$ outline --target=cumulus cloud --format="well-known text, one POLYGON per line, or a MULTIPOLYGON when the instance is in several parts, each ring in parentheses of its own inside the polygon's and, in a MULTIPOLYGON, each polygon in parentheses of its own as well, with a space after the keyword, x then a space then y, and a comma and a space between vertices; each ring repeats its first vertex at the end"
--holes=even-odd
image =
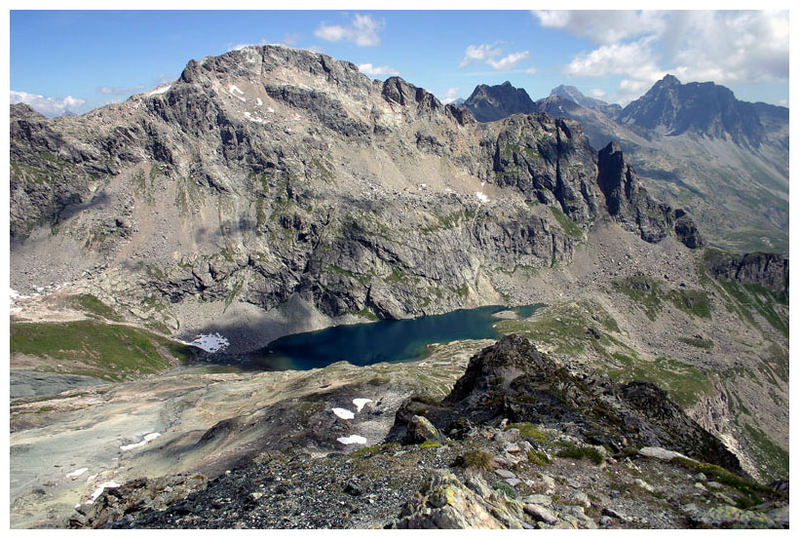
POLYGON ((600 11, 580 10, 582 11, 533 11, 533 15, 538 18, 541 25, 546 27, 563 28, 580 37, 586 37, 597 43, 610 44, 621 40, 652 33, 662 33, 666 27, 663 12, 649 11, 600 11))
POLYGON ((321 39, 332 42, 342 41, 342 40, 350 42, 362 47, 372 46, 376 46, 380 44, 380 38, 379 33, 385 26, 384 20, 376 20, 368 15, 355 14, 352 19, 351 24, 346 26, 338 25, 329 25, 323 22, 315 31, 314 35, 321 39))
POLYGON ((590 90, 589 94, 593 97, 598 98, 602 98, 606 95, 606 91, 604 90, 595 88, 595 89, 590 90))
POLYGON ((496 61, 490 59, 486 61, 494 70, 505 71, 512 69, 520 62, 529 56, 529 51, 520 51, 522 52, 511 53, 496 61))
MULTIPOLYGON (((503 50, 495 44, 482 44, 478 45, 469 45, 466 49, 462 60, 459 65, 459 69, 476 62, 484 62, 495 70, 500 71, 507 71, 512 69, 529 56, 529 51, 513 52, 503 56, 503 50)), ((531 69, 536 70, 530 67, 526 72, 531 69)))
POLYGON ((474 62, 490 60, 502 54, 502 49, 501 49, 489 44, 482 44, 478 45, 470 45, 466 48, 464 57, 458 67, 464 67, 474 62))
POLYGON ((374 76, 389 76, 398 75, 399 71, 391 67, 386 65, 382 66, 377 66, 370 63, 363 64, 358 64, 358 70, 367 75, 374 76))
POLYGON ((585 76, 623 75, 618 88, 617 101, 623 102, 640 94, 666 73, 672 73, 684 82, 711 81, 722 84, 788 82, 789 56, 789 32, 788 11, 634 11, 594 12, 534 11, 534 15, 544 27, 561 28, 574 35, 589 38, 597 45, 596 49, 578 54, 564 69, 567 74, 585 76))
POLYGON ((37 111, 46 116, 58 116, 68 112, 76 112, 86 101, 83 99, 70 96, 61 99, 20 91, 10 90, 10 104, 25 103, 37 111))

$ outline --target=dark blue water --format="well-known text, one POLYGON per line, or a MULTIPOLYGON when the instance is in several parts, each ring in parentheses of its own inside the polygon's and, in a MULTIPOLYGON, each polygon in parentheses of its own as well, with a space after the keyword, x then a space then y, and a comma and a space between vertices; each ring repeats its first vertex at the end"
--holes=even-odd
POLYGON ((324 366, 343 360, 359 366, 382 362, 397 362, 425 358, 428 344, 468 339, 495 339, 501 336, 491 325, 499 321, 492 314, 506 310, 512 310, 521 317, 528 317, 544 303, 514 308, 502 306, 488 306, 472 309, 455 311, 442 315, 426 316, 410 320, 381 321, 373 323, 337 326, 317 331, 290 335, 277 339, 264 348, 251 354, 249 359, 252 363, 265 369, 310 369, 324 366))

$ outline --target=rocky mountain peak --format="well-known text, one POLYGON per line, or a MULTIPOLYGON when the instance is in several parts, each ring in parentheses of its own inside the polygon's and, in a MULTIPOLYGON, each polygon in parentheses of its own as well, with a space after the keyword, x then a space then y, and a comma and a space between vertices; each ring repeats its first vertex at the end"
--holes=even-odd
POLYGON ((492 86, 484 85, 478 85, 470 96, 464 103, 464 107, 471 111, 479 122, 491 122, 513 114, 522 113, 526 114, 536 112, 537 108, 526 91, 521 88, 516 88, 507 80, 504 84, 492 86))
POLYGON ((667 74, 660 80, 656 82, 653 88, 664 88, 677 87, 681 86, 681 82, 675 75, 667 74))
POLYGON ((682 84, 675 76, 668 75, 659 81, 642 97, 632 102, 622 110, 619 117, 621 122, 655 130, 667 135, 679 135, 686 132, 692 132, 712 138, 730 139, 739 144, 746 144, 758 148, 765 135, 765 130, 759 117, 759 112, 754 104, 737 100, 730 89, 710 82, 682 84))

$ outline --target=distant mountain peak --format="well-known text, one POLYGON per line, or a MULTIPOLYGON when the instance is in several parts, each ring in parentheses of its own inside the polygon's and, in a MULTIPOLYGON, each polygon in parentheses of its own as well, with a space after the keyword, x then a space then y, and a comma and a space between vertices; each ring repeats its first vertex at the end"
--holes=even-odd
POLYGON ((666 74, 661 80, 656 83, 657 85, 670 87, 679 86, 683 83, 675 76, 671 74, 666 74))
POLYGON ((760 119, 759 111, 755 104, 738 100, 729 88, 710 82, 694 82, 683 84, 674 75, 667 75, 651 87, 647 93, 624 108, 619 117, 621 122, 655 130, 668 135, 679 135, 686 132, 692 132, 714 138, 730 139, 739 144, 745 143, 758 147, 763 139, 765 129, 760 119))
POLYGON ((512 114, 523 113, 527 114, 537 112, 536 105, 524 89, 514 87, 508 80, 500 85, 490 86, 484 84, 478 85, 468 99, 464 101, 464 106, 471 111, 477 120, 481 122, 490 122, 506 117, 512 114))

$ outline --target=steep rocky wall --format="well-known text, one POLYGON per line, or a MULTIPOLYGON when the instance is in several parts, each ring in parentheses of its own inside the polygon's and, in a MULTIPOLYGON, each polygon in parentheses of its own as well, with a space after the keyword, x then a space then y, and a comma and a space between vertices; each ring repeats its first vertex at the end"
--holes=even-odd
POLYGON ((779 254, 758 252, 739 255, 714 250, 707 253, 705 263, 707 270, 717 279, 728 281, 737 281, 743 284, 759 285, 777 294, 788 298, 789 284, 789 258, 779 254))

